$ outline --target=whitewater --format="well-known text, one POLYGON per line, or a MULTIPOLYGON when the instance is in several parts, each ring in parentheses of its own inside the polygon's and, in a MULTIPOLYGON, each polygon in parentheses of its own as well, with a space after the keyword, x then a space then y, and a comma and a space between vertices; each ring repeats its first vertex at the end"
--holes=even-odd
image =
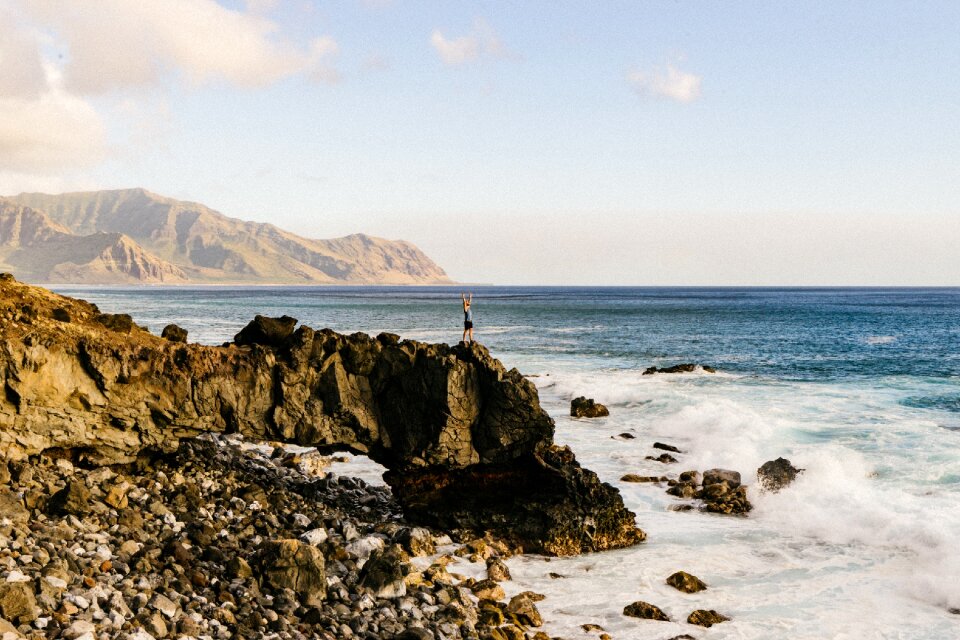
MULTIPOLYGON (((694 638, 889 639, 960 638, 960 402, 960 289, 710 289, 486 287, 474 289, 476 337, 509 367, 516 367, 537 385, 542 404, 556 421, 556 441, 571 446, 582 464, 619 489, 649 540, 635 548, 562 559, 527 555, 507 561, 514 580, 503 584, 509 595, 530 589, 548 596, 539 605, 549 635, 589 638, 581 625, 596 624, 617 639, 664 639, 687 633, 694 638), (670 509, 684 502, 665 493, 666 486, 621 482, 623 474, 668 475, 719 467, 741 471, 755 509, 745 518, 670 509), (792 486, 774 495, 756 487, 756 468, 781 455, 805 470, 792 486), (610 407, 610 417, 589 420, 569 418, 570 399, 584 394, 610 407), (623 607, 639 599, 661 606, 673 622, 642 621, 622 616, 623 607), (680 569, 702 578, 710 587, 699 594, 683 594, 664 583, 665 578, 680 569), (718 373, 642 375, 645 367, 694 362, 717 367, 718 373), (715 609, 732 619, 707 630, 684 623, 693 609, 715 609), (655 440, 680 447, 677 465, 647 460, 655 440)), ((422 341, 455 342, 460 339, 459 291, 441 287, 57 288, 92 301, 108 312, 128 312, 156 333, 171 321, 190 330, 190 340, 213 344, 229 340, 254 314, 291 315, 312 327, 373 333, 388 331, 422 341)), ((381 483, 376 465, 356 457, 339 469, 381 483)), ((480 568, 461 561, 453 570, 476 575, 480 568)))

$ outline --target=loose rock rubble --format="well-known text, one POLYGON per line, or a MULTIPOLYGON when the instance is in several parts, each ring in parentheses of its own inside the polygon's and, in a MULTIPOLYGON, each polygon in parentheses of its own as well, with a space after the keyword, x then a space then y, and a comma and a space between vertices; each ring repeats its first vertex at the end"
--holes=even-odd
MULTIPOLYGON (((452 557, 441 557, 420 571, 411 558, 435 555, 437 545, 452 544, 448 536, 405 525, 389 489, 324 472, 313 455, 245 445, 239 438, 217 436, 184 441, 175 454, 141 457, 135 464, 84 469, 53 453, 14 463, 0 463, 0 474, 8 476, 8 488, 0 488, 0 638, 64 638, 68 640, 253 639, 405 638, 410 640, 471 639, 546 639, 533 594, 521 594, 508 601, 492 579, 481 601, 474 594, 482 584, 456 578, 444 569, 452 557)), ((471 560, 485 561, 498 579, 510 579, 500 558, 511 550, 493 540, 475 540, 461 548, 471 560)))

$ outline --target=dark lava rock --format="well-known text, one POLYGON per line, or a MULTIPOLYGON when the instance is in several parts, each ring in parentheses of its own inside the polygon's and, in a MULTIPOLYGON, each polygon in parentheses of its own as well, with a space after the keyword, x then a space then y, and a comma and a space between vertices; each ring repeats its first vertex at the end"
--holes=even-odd
POLYGON ((390 545, 382 550, 374 551, 364 565, 360 575, 360 586, 370 590, 376 598, 395 598, 404 596, 406 592, 403 567, 404 557, 401 548, 397 545, 390 545))
POLYGON ((706 487, 710 485, 725 482, 732 489, 739 487, 741 484, 741 476, 739 472, 730 470, 718 469, 711 469, 703 472, 703 486, 706 487))
POLYGON ((274 318, 256 315, 253 321, 249 322, 234 338, 234 343, 241 346, 258 344, 277 348, 284 346, 293 333, 298 320, 286 315, 279 318, 274 318))
POLYGON ((132 317, 128 314, 99 314, 95 319, 98 323, 111 330, 122 333, 130 333, 135 326, 132 317))
POLYGON ((188 334, 187 330, 182 328, 175 324, 169 324, 162 329, 161 337, 172 342, 186 343, 188 334))
POLYGON ((260 578, 263 586, 279 592, 285 589, 291 589, 306 606, 317 606, 326 598, 326 578, 324 557, 318 549, 294 539, 267 541, 262 544, 257 563, 260 570, 260 578))
POLYGON ((626 474, 619 479, 623 482, 640 483, 649 483, 666 481, 666 476, 642 476, 635 474, 626 474))
POLYGON ((53 515, 84 515, 90 511, 90 492, 82 482, 76 481, 69 481, 66 486, 51 497, 47 504, 47 511, 53 515))
POLYGON ((68 311, 62 308, 54 308, 51 313, 51 317, 55 320, 66 323, 70 323, 72 320, 71 316, 68 311))
POLYGON ((619 433, 619 437, 626 439, 634 439, 637 437, 636 436, 630 433, 626 432, 620 434, 619 433))
MULTIPOLYGON (((685 373, 689 373, 693 372, 697 369, 698 365, 690 363, 685 363, 664 368, 650 367, 643 371, 643 375, 650 375, 659 373, 664 374, 685 373)), ((710 373, 714 373, 717 371, 714 367, 703 365, 702 368, 704 372, 710 373)))
POLYGON ((657 461, 666 464, 674 463, 678 462, 676 458, 666 453, 664 453, 657 457, 651 456, 646 456, 647 460, 657 461))
POLYGON ((677 447, 671 445, 658 442, 653 443, 653 448, 662 450, 670 452, 681 453, 683 452, 677 447))
POLYGON ((683 571, 678 571, 667 578, 666 583, 683 592, 688 593, 695 593, 706 589, 707 585, 695 576, 683 571))
POLYGON ((716 624, 724 622, 730 619, 714 610, 701 610, 694 610, 687 618, 687 623, 705 627, 710 627, 716 624))
POLYGON ((669 621, 669 617, 658 607, 649 603, 641 601, 638 601, 626 606, 623 611, 623 615, 637 618, 661 621, 669 621))
POLYGON ((583 396, 579 396, 571 401, 570 416, 577 417, 591 418, 608 416, 609 414, 607 407, 583 396))
POLYGON ((791 484, 799 473, 803 471, 792 466, 789 460, 781 457, 775 460, 766 462, 758 469, 757 474, 759 485, 765 490, 775 492, 791 484))

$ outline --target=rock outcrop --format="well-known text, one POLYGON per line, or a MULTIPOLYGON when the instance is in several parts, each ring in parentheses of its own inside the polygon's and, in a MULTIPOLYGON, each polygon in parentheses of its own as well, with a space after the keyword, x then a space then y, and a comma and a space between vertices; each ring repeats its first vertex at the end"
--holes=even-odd
POLYGON ((13 460, 45 452, 98 464, 130 462, 146 450, 174 451, 181 440, 208 432, 238 432, 250 438, 314 446, 325 453, 346 450, 367 455, 390 470, 384 475, 411 521, 467 532, 487 532, 515 541, 529 551, 562 554, 629 546, 645 539, 617 491, 577 463, 571 450, 553 444, 553 421, 540 406, 535 387, 516 370, 507 370, 480 345, 423 344, 384 333, 375 338, 359 333, 348 336, 302 326, 293 330, 296 321, 259 319, 238 334, 237 343, 219 347, 179 343, 157 337, 118 316, 103 314, 93 305, 22 284, 7 276, 0 277, 0 363, 4 392, 0 397, 0 453, 13 460))
POLYGON ((799 473, 801 473, 805 470, 793 467, 790 461, 781 457, 774 460, 766 462, 758 469, 757 473, 758 481, 762 489, 772 492, 777 492, 783 488, 793 483, 799 473))
POLYGON ((593 399, 580 396, 571 401, 570 415, 573 417, 583 417, 587 418, 604 417, 609 415, 609 410, 605 405, 598 403, 593 399))
POLYGON ((686 363, 660 368, 653 366, 644 370, 642 375, 664 374, 685 373, 690 373, 695 372, 698 368, 707 373, 716 373, 716 368, 706 365, 698 365, 691 363, 686 363))

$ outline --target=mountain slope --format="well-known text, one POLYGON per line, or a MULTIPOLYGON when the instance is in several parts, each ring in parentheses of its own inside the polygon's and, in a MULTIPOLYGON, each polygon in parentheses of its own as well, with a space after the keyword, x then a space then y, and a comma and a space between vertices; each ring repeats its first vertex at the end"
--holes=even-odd
POLYGON ((268 224, 233 219, 200 204, 167 198, 141 189, 71 193, 56 195, 29 193, 7 198, 12 202, 45 212, 53 222, 75 234, 113 233, 126 235, 150 253, 177 266, 194 282, 282 283, 349 283, 426 284, 450 282, 445 272, 413 244, 402 241, 391 241, 359 234, 331 240, 314 240, 301 237, 268 224))
POLYGON ((97 232, 85 235, 74 234, 69 229, 50 220, 48 216, 31 208, 0 199, 0 267, 15 272, 22 278, 39 282, 128 283, 138 282, 155 283, 186 282, 187 275, 176 266, 153 255, 124 234, 97 232))

